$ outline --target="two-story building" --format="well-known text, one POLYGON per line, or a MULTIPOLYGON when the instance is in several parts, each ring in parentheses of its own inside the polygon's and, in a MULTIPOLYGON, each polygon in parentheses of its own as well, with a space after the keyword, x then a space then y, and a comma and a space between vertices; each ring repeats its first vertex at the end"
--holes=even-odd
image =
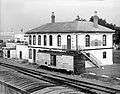
MULTIPOLYGON (((70 22, 55 22, 55 16, 53 11, 51 18, 51 23, 48 23, 39 27, 32 29, 25 33, 29 36, 28 53, 29 57, 28 58, 30 62, 35 62, 39 64, 40 65, 44 65, 57 68, 61 68, 69 70, 74 70, 74 67, 80 65, 77 63, 82 63, 80 62, 85 61, 83 65, 81 65, 79 66, 91 67, 95 65, 98 66, 109 65, 113 64, 112 49, 113 49, 112 40, 112 35, 114 34, 114 30, 104 27, 98 24, 98 17, 95 13, 94 20, 94 22, 84 21, 75 20, 70 22), (89 59, 84 59, 80 57, 86 56, 89 59)), ((77 70, 79 69, 78 67, 77 70)))

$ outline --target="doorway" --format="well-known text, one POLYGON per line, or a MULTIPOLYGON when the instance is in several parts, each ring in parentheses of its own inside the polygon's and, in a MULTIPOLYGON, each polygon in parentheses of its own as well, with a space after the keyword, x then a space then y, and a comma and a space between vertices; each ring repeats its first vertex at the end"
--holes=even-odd
POLYGON ((36 49, 33 49, 33 62, 36 62, 36 49))
POLYGON ((22 58, 22 51, 20 51, 20 56, 19 56, 21 60, 22 58))
POLYGON ((67 37, 67 48, 68 50, 71 49, 71 36, 69 34, 67 37))
POLYGON ((10 58, 10 50, 8 50, 7 53, 7 58, 10 58))

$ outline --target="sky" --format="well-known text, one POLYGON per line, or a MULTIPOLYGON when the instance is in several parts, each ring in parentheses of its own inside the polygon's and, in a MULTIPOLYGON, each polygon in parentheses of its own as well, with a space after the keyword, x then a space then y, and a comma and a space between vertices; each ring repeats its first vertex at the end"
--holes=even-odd
POLYGON ((106 19, 107 22, 115 24, 118 26, 120 26, 120 10, 119 12, 120 6, 120 0, 1 0, 0 5, 1 3, 1 31, 4 32, 10 32, 12 31, 18 33, 16 32, 20 32, 21 28, 23 28, 24 32, 41 25, 46 23, 50 23, 51 19, 50 20, 51 12, 55 12, 56 20, 56 22, 67 21, 72 21, 77 18, 75 17, 78 15, 82 18, 89 20, 90 17, 94 15, 94 11, 97 11, 100 18, 106 19))

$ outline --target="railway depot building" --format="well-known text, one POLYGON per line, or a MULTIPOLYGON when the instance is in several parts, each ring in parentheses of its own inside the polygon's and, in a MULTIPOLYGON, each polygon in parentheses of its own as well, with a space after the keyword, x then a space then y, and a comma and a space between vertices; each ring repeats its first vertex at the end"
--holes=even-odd
MULTIPOLYGON (((113 64, 112 48, 113 48, 112 40, 112 36, 114 33, 114 31, 105 27, 98 25, 98 19, 99 19, 97 15, 94 16, 94 22, 84 21, 75 20, 70 22, 55 22, 55 16, 53 12, 51 18, 51 23, 48 23, 39 27, 32 29, 25 33, 29 36, 28 41, 29 39, 28 48, 25 49, 28 49, 28 58, 29 62, 35 62, 40 65, 43 65, 59 69, 64 69, 74 71, 81 71, 82 68, 91 67, 97 66, 97 67, 105 65, 109 65, 113 64)), ((21 49, 21 51, 24 51, 24 49, 21 49)), ((18 49, 20 48, 19 46, 18 49)))

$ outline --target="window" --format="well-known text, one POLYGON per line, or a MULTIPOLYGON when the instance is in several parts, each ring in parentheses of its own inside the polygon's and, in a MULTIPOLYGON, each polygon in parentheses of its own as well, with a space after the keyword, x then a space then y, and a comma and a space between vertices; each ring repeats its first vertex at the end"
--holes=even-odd
POLYGON ((84 46, 89 47, 90 45, 90 36, 88 35, 85 36, 86 40, 86 45, 84 46))
POLYGON ((57 37, 57 46, 61 46, 61 36, 59 34, 57 37))
POLYGON ((50 65, 55 66, 56 66, 56 55, 50 55, 50 61, 51 59, 50 65))
POLYGON ((41 35, 38 35, 38 45, 41 45, 41 35))
POLYGON ((106 35, 103 35, 103 46, 106 46, 106 35))
POLYGON ((29 59, 32 59, 32 49, 29 49, 29 59))
POLYGON ((50 35, 49 38, 49 45, 52 46, 52 35, 50 35))
POLYGON ((36 45, 36 37, 37 36, 33 35, 33 45, 36 45))
POLYGON ((103 59, 107 58, 106 57, 106 52, 103 52, 103 59))
POLYGON ((22 59, 22 51, 20 51, 20 59, 22 59))
POLYGON ((68 50, 71 49, 71 35, 67 35, 67 48, 68 50))
POLYGON ((29 43, 31 46, 32 42, 32 38, 30 34, 29 39, 29 43))
POLYGON ((44 35, 44 46, 48 45, 47 44, 47 37, 48 36, 44 35))

